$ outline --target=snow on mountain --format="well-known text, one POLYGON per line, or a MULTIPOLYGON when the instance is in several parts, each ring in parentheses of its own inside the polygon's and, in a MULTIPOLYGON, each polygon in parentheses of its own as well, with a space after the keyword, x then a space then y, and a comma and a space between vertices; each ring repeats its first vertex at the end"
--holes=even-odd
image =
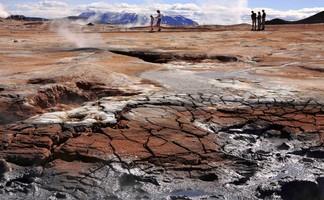
MULTIPOLYGON (((108 12, 100 13, 92 11, 87 12, 81 13, 78 17, 81 19, 85 19, 91 22, 107 24, 129 25, 145 25, 149 24, 150 20, 149 16, 141 15, 141 14, 122 12, 108 12)), ((183 16, 177 15, 179 16, 169 16, 165 15, 162 19, 162 24, 164 25, 175 26, 196 26, 199 24, 198 23, 190 19, 183 16)))

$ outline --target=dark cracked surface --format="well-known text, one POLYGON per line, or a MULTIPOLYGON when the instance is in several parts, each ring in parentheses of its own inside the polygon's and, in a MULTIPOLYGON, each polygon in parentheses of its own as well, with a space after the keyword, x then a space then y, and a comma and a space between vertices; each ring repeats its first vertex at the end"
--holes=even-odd
MULTIPOLYGON (((1 151, 2 163, 2 194, 7 198, 14 194, 13 198, 22 197, 44 199, 48 198, 87 199, 167 199, 196 198, 219 199, 241 199, 274 198, 291 199, 295 195, 302 199, 323 199, 323 161, 324 108, 322 104, 315 101, 286 102, 254 100, 225 100, 216 94, 192 95, 156 94, 149 97, 137 97, 127 101, 121 109, 116 112, 116 123, 95 123, 88 125, 62 123, 50 125, 39 123, 5 125, 1 127, 2 143, 1 151), (304 188, 303 196, 297 195, 300 187, 304 188)), ((99 109, 105 110, 105 98, 99 101, 99 109)))

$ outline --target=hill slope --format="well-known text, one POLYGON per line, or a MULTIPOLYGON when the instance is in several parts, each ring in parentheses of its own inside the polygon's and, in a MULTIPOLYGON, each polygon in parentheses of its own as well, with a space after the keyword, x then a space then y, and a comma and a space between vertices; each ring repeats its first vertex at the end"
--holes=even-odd
POLYGON ((288 21, 281 19, 277 18, 266 22, 267 24, 272 25, 289 24, 309 24, 324 23, 324 11, 321 12, 307 18, 301 20, 295 21, 288 21))
POLYGON ((36 17, 27 17, 23 15, 12 15, 6 18, 7 19, 14 20, 29 21, 48 21, 48 19, 36 17))

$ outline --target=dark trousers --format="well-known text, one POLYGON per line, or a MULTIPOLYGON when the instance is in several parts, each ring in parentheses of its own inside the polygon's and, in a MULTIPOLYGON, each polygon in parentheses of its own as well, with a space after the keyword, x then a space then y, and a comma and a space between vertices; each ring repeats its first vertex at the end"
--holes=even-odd
POLYGON ((261 30, 262 26, 262 24, 261 20, 258 20, 258 30, 261 30))
POLYGON ((158 19, 157 22, 156 26, 158 27, 158 31, 161 31, 161 19, 158 19))
POLYGON ((256 20, 252 20, 252 31, 256 30, 257 26, 256 20))
POLYGON ((266 20, 264 19, 262 19, 262 30, 265 30, 265 24, 266 20))

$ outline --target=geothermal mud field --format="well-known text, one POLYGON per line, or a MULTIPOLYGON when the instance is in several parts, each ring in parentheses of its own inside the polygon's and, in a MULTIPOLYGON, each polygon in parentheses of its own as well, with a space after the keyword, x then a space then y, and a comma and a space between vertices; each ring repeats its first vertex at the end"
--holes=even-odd
POLYGON ((270 27, 269 31, 260 33, 245 31, 250 27, 208 27, 193 29, 170 29, 160 33, 149 33, 139 29, 122 29, 100 26, 69 28, 57 31, 49 23, 28 23, 2 20, 0 27, 0 199, 54 199, 169 200, 228 199, 324 200, 324 34, 322 25, 270 27))

